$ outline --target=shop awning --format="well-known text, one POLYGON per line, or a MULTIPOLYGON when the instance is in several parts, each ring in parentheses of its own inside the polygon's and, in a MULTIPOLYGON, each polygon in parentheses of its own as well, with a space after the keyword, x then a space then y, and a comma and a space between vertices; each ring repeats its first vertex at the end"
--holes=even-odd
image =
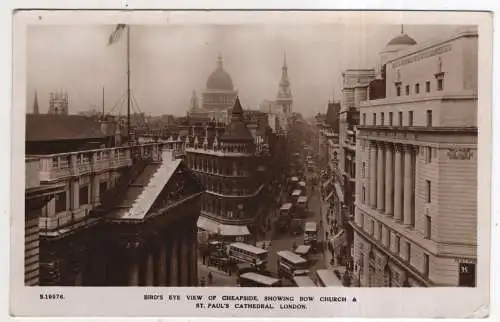
POLYGON ((222 236, 245 236, 250 235, 247 225, 232 225, 220 224, 213 220, 206 217, 200 216, 197 223, 197 227, 208 232, 222 236))

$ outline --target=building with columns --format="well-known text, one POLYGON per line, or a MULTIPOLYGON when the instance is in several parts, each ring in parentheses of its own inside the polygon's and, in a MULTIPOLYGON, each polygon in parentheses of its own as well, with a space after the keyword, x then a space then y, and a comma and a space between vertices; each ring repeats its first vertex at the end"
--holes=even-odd
POLYGON ((240 241, 249 239, 254 226, 265 213, 265 204, 267 189, 265 182, 267 167, 266 168, 267 159, 265 151, 258 151, 253 137, 244 120, 242 107, 238 97, 232 109, 231 120, 221 136, 217 136, 211 140, 207 135, 194 138, 194 143, 187 139, 185 151, 187 164, 196 174, 207 190, 203 193, 201 214, 198 223, 199 229, 224 240, 240 241))
POLYGON ((178 140, 148 144, 117 146, 107 141, 109 137, 101 125, 81 116, 47 115, 27 115, 27 124, 34 125, 27 128, 26 143, 26 180, 25 285, 60 286, 125 286, 130 285, 197 286, 197 252, 196 223, 200 210, 200 198, 204 189, 178 157, 182 152, 182 146, 178 140), (102 148, 87 149, 93 146, 101 146, 102 139, 102 148))
MULTIPOLYGON (((355 278, 361 286, 476 286, 477 212, 477 32, 476 28, 466 28, 440 40, 419 44, 404 37, 404 45, 390 57, 384 56, 382 62, 382 81, 385 85, 385 96, 361 102, 359 108, 361 117, 356 146, 356 188, 355 219, 352 225, 354 232, 354 252, 355 278)), ((400 44, 395 39, 389 45, 400 44)))
POLYGON ((40 286, 128 286, 139 285, 162 286, 197 286, 196 264, 196 222, 198 217, 202 187, 180 160, 176 160, 174 151, 164 149, 161 144, 145 144, 139 146, 85 151, 64 154, 39 156, 40 169, 38 175, 42 189, 58 188, 53 197, 40 208, 38 221, 40 245, 40 286), (53 163, 56 157, 59 163, 53 163), (69 157, 70 163, 64 162, 69 157), (183 273, 190 272, 188 276, 183 273))

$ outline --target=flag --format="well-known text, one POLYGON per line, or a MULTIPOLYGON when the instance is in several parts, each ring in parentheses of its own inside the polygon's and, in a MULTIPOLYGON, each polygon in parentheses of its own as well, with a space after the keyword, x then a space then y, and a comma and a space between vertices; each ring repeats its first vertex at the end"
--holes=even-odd
POLYGON ((120 39, 122 33, 126 26, 125 24, 118 24, 112 34, 109 36, 108 45, 114 44, 116 42, 120 39))

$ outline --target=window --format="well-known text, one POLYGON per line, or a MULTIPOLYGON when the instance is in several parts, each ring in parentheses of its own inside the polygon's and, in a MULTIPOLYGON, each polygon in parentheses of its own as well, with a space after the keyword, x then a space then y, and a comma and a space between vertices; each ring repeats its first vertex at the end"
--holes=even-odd
POLYGON ((55 212, 56 214, 61 212, 66 211, 66 202, 67 197, 66 192, 64 192, 57 194, 55 197, 55 212))
POLYGON ((366 201, 366 191, 365 187, 362 187, 362 203, 365 203, 366 201))
POLYGON ((401 96, 401 89, 400 85, 397 85, 396 88, 396 94, 397 96, 401 96))
POLYGON ((376 113, 373 113, 372 116, 372 125, 376 125, 376 113))
POLYGON ((363 113, 363 125, 366 125, 366 113, 363 113))
POLYGON ((385 119, 385 113, 382 112, 381 115, 381 125, 383 126, 385 122, 384 123, 385 119))
POLYGON ((393 126, 393 112, 389 112, 389 126, 393 126))
POLYGON ((426 180, 426 191, 427 199, 427 203, 431 203, 431 182, 428 180, 426 180))
POLYGON ((430 263, 429 256, 428 254, 424 254, 423 267, 423 275, 426 277, 428 277, 430 269, 430 263))
POLYGON ((431 163, 432 159, 432 149, 431 147, 427 147, 426 150, 426 163, 431 163))
POLYGON ((364 161, 362 164, 362 178, 365 178, 365 172, 366 164, 364 161))
POLYGON ((407 85, 405 87, 405 92, 406 96, 410 95, 410 87, 411 86, 407 85))
POLYGON ((104 181, 105 182, 100 182, 99 185, 99 194, 101 195, 106 191, 107 187, 107 183, 104 181))
POLYGON ((429 93, 430 91, 430 81, 426 81, 425 85, 426 89, 426 92, 429 93))
POLYGON ((408 126, 411 126, 409 127, 413 126, 413 111, 409 111, 408 114, 409 117, 408 122, 408 126))
POLYGON ((370 220, 370 224, 369 229, 370 229, 369 231, 370 235, 372 235, 373 237, 374 233, 374 220, 370 220))
POLYGON ((380 242, 382 239, 382 224, 380 221, 378 224, 378 232, 377 230, 378 234, 377 238, 380 242))
POLYGON ((396 235, 395 238, 395 250, 396 254, 398 254, 399 256, 400 252, 400 237, 396 235))
POLYGON ((403 112, 398 112, 399 116, 399 126, 403 126, 403 112))
POLYGON ((432 127, 432 112, 431 110, 427 110, 427 120, 426 124, 427 122, 427 127, 432 127))
POLYGON ((411 260, 411 246, 410 242, 406 242, 407 253, 406 254, 406 259, 409 263, 411 260))
POLYGON ((80 187, 79 192, 79 203, 80 205, 84 205, 89 203, 89 192, 88 185, 87 185, 83 187, 80 187))
POLYGON ((415 85, 415 94, 419 94, 420 90, 420 84, 418 83, 416 84, 415 85))
POLYGON ((432 226, 432 218, 428 215, 426 215, 425 218, 426 223, 425 224, 425 232, 424 236, 426 239, 430 239, 431 238, 432 226))
POLYGON ((438 79, 437 80, 437 91, 442 91, 444 87, 444 79, 440 78, 438 79))

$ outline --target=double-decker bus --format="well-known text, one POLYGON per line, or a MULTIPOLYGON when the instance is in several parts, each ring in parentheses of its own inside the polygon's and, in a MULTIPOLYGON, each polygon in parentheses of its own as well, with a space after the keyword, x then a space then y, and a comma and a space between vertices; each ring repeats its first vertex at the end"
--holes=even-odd
POLYGON ((306 259, 290 251, 281 251, 277 252, 278 258, 278 264, 277 262, 279 276, 284 276, 293 279, 293 277, 298 276, 308 275, 310 271, 308 270, 309 263, 306 259))
POLYGON ((341 281, 337 277, 334 273, 334 272, 328 269, 319 269, 316 271, 317 285, 321 287, 341 287, 343 286, 341 281))
POLYGON ((239 286, 244 287, 279 287, 281 283, 279 279, 254 272, 247 272, 239 276, 238 281, 239 286))
POLYGON ((308 258, 307 257, 310 251, 311 247, 307 245, 299 245, 294 251, 294 253, 304 258, 308 258))
POLYGON ((307 193, 306 186, 306 182, 304 181, 300 181, 299 184, 299 188, 302 192, 302 195, 305 195, 307 193))
POLYGON ((301 190, 297 189, 292 192, 291 197, 292 204, 296 204, 298 200, 298 199, 301 195, 301 190))
POLYGON ((307 213, 308 205, 308 198, 305 196, 301 196, 297 198, 297 213, 298 213, 300 217, 305 217, 307 213))
POLYGON ((250 263, 258 267, 264 267, 267 262, 268 251, 263 249, 246 243, 237 242, 233 243, 229 246, 229 258, 237 262, 242 263, 250 263))
POLYGON ((293 279, 294 285, 298 287, 317 287, 317 286, 311 278, 307 276, 295 276, 293 279))
POLYGON ((317 239, 318 230, 317 229, 317 223, 315 222, 307 222, 305 223, 304 234, 304 244, 306 245, 310 245, 316 243, 317 239))

